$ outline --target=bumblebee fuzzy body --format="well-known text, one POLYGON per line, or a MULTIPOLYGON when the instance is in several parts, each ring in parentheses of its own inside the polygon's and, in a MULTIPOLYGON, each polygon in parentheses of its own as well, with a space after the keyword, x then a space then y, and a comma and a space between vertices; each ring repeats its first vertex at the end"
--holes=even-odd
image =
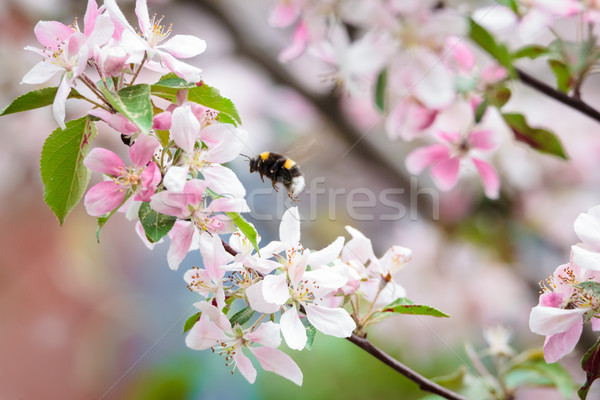
POLYGON ((277 191, 276 182, 282 182, 287 191, 289 197, 295 200, 305 187, 305 181, 301 171, 296 162, 280 154, 271 152, 264 152, 256 157, 250 159, 250 172, 258 171, 263 182, 265 176, 271 180, 274 189, 277 191))

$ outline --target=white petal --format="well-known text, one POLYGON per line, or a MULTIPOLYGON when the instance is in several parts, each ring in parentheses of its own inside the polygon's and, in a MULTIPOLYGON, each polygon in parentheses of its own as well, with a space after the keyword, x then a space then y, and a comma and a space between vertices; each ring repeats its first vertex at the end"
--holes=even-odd
POLYGON ((263 280, 263 296, 265 300, 270 303, 274 303, 280 305, 284 304, 290 297, 289 289, 287 282, 287 274, 283 273, 278 275, 267 275, 263 280))
POLYGON ((182 193, 188 176, 189 170, 189 166, 171 166, 168 170, 164 177, 163 182, 165 187, 170 191, 178 193, 182 193))
POLYGON ((579 308, 577 309, 562 309, 551 307, 540 306, 538 305, 531 310, 529 325, 531 331, 541 335, 550 335, 564 332, 571 328, 575 323, 582 319, 582 315, 588 310, 579 308))
POLYGON ((32 84, 39 84, 47 82, 51 78, 57 73, 66 71, 64 69, 46 60, 47 61, 42 61, 37 64, 31 69, 30 69, 22 79, 21 83, 32 84))
POLYGON ((267 347, 276 348, 281 344, 281 340, 280 329, 279 325, 271 321, 262 324, 254 331, 245 335, 245 338, 252 341, 260 344, 267 347))
POLYGON ((163 44, 156 47, 165 50, 175 57, 180 58, 188 58, 193 57, 202 53, 206 50, 206 42, 200 38, 190 35, 176 35, 163 44))
POLYGON ((318 330, 325 334, 337 337, 344 338, 351 336, 356 326, 355 322, 350 316, 347 311, 341 308, 330 308, 313 305, 306 305, 306 311, 307 317, 311 324, 318 330))
POLYGON ((332 269, 328 267, 324 267, 316 270, 308 271, 304 273, 303 278, 310 281, 315 281, 317 286, 324 288, 333 289, 337 289, 345 285, 347 281, 346 277, 339 274, 332 269))
POLYGON ((301 350, 305 347, 307 339, 306 330, 299 317, 296 308, 292 307, 281 315, 280 324, 281 332, 289 348, 296 350, 301 350))
POLYGON ((272 303, 267 302, 264 298, 263 291, 263 281, 260 281, 255 284, 247 288, 245 291, 250 307, 254 310, 261 313, 269 314, 274 313, 278 311, 280 307, 278 304, 272 303))
POLYGON ((297 364, 293 360, 292 358, 280 350, 267 347, 259 347, 250 349, 257 359, 264 370, 273 372, 299 385, 302 385, 303 376, 301 371, 297 364))
POLYGON ((299 213, 297 207, 290 207, 284 214, 281 221, 279 233, 280 235, 280 240, 290 246, 296 246, 300 241, 300 218, 299 213))
POLYGON ((337 239, 324 249, 311 253, 309 257, 308 264, 312 266, 326 265, 332 262, 339 256, 341 251, 344 244, 344 237, 339 236, 337 239))
MULTIPOLYGON (((574 223, 574 229, 577 235, 580 239, 585 244, 597 249, 600 249, 600 218, 590 213, 581 213, 578 217, 574 223)), ((596 211, 594 209, 594 214, 596 211)))
POLYGON ((572 259, 574 264, 578 266, 589 270, 600 271, 600 253, 594 250, 592 250, 581 244, 571 246, 572 254, 572 259))

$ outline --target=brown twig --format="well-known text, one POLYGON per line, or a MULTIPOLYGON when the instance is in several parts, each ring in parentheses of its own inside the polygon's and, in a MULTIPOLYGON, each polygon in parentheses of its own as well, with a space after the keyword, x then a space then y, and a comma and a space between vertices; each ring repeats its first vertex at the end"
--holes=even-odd
POLYGON ((595 120, 595 121, 600 122, 600 112, 578 98, 572 97, 564 93, 557 90, 551 86, 541 81, 529 74, 518 68, 515 68, 519 79, 522 83, 570 107, 595 120))
POLYGON ((418 384, 421 390, 435 394, 447 399, 466 400, 465 397, 439 385, 414 371, 398 361, 374 345, 368 340, 355 335, 353 335, 347 338, 347 340, 360 347, 367 352, 409 379, 418 384))
POLYGON ((223 246, 226 251, 230 254, 235 257, 235 256, 239 253, 235 250, 228 244, 222 239, 221 238, 223 246))

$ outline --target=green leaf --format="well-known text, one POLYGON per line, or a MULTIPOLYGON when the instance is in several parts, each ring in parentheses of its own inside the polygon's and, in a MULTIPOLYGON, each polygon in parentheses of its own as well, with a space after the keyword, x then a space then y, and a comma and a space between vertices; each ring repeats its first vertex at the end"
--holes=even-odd
POLYGON ((381 113, 385 111, 385 103, 387 80, 387 69, 383 69, 379 74, 377 80, 375 88, 375 104, 378 109, 381 113))
POLYGON ((486 110, 487 110, 488 104, 487 100, 483 100, 477 107, 475 113, 475 123, 480 123, 484 115, 486 110))
POLYGON ((220 112, 222 117, 223 114, 233 119, 237 124, 241 124, 242 122, 237 110, 231 100, 220 95, 220 92, 216 89, 205 84, 200 85, 188 90, 188 100, 205 106, 220 112))
POLYGON ((514 133, 515 139, 524 143, 525 143, 534 149, 542 153, 551 154, 566 159, 568 158, 563 149, 561 142, 555 134, 547 130, 539 128, 534 128, 529 126, 525 118, 522 114, 514 113, 502 113, 504 120, 514 133))
POLYGON ((149 202, 143 202, 139 209, 138 216, 148 240, 153 243, 157 242, 166 235, 172 228, 176 222, 177 218, 173 216, 162 214, 152 209, 149 202))
POLYGON ((596 297, 600 297, 600 282, 588 281, 584 282, 582 282, 575 286, 587 291, 592 292, 592 294, 596 297))
POLYGON ((498 108, 503 107, 510 99, 512 93, 511 93, 510 89, 503 85, 497 85, 490 88, 486 91, 486 98, 490 104, 498 108))
MULTIPOLYGON (((58 88, 59 87, 50 87, 31 91, 18 97, 14 100, 0 112, 0 116, 26 111, 47 106, 53 104, 58 88)), ((68 98, 79 98, 83 97, 74 89, 72 88, 68 98)))
POLYGON ((151 86, 154 88, 158 86, 166 88, 170 88, 179 90, 193 88, 198 85, 195 83, 188 82, 173 73, 169 73, 161 77, 157 83, 151 86))
POLYGON ((253 316, 255 311, 250 307, 246 307, 238 312, 232 316, 229 320, 230 321, 232 326, 236 324, 236 323, 242 326, 247 322, 249 321, 252 316, 253 316))
POLYGON ((512 55, 513 59, 524 58, 526 57, 532 59, 548 54, 549 51, 547 47, 542 46, 538 45, 528 45, 523 47, 522 47, 515 51, 512 55))
POLYGON ((306 350, 311 351, 313 348, 314 341, 317 331, 315 327, 309 322, 307 318, 302 318, 301 321, 303 324, 306 330, 307 340, 305 347, 306 350))
POLYGON ((467 372, 465 365, 461 365, 457 370, 450 374, 433 378, 432 377, 432 381, 451 390, 456 391, 460 390, 463 386, 467 372))
POLYGON ((492 35, 484 28, 471 18, 469 18, 470 23, 469 36, 472 40, 495 59, 501 65, 505 67, 510 75, 514 75, 514 68, 512 64, 513 60, 509 50, 505 45, 497 43, 492 35))
POLYGON ((507 368, 505 376, 505 383, 509 388, 514 389, 523 386, 545 386, 556 387, 565 398, 571 398, 575 388, 575 384, 571 376, 567 370, 558 363, 547 364, 544 359, 543 353, 542 349, 532 349, 518 355, 511 360, 512 365, 507 368))
POLYGON ((153 119, 153 110, 150 98, 150 85, 146 84, 139 84, 127 87, 120 90, 116 93, 102 86, 100 87, 103 93, 115 109, 122 114, 132 122, 144 133, 148 133, 152 127, 153 119))
POLYGON ((511 9, 514 13, 518 15, 518 5, 516 0, 497 0, 498 3, 507 7, 511 9))
POLYGON ((586 382, 580 388, 577 392, 581 400, 585 400, 591 386, 594 381, 600 377, 600 337, 596 342, 585 354, 582 360, 581 364, 582 368, 586 374, 586 382))
POLYGON ((560 92, 568 93, 570 89, 572 79, 571 78, 571 74, 569 70, 569 67, 560 61, 556 60, 548 60, 548 64, 556 78, 557 88, 560 92))
POLYGON ((185 333, 189 331, 200 318, 201 314, 201 312, 198 312, 187 319, 184 324, 183 331, 182 333, 185 333))
POLYGON ((432 307, 423 305, 417 305, 413 303, 410 299, 406 298, 398 298, 393 302, 389 304, 383 308, 382 312, 390 312, 400 314, 426 315, 430 316, 439 317, 448 317, 450 316, 432 307))
POLYGON ((83 196, 90 179, 90 171, 82 164, 89 151, 90 143, 96 135, 95 124, 87 116, 79 119, 67 122, 65 130, 58 128, 48 137, 43 145, 40 164, 42 181, 44 185, 44 199, 57 217, 61 225, 68 214, 80 200, 83 196))
POLYGON ((250 242, 258 253, 259 251, 257 239, 258 239, 258 235, 256 229, 246 220, 238 213, 230 212, 226 212, 226 215, 230 217, 235 225, 250 242))

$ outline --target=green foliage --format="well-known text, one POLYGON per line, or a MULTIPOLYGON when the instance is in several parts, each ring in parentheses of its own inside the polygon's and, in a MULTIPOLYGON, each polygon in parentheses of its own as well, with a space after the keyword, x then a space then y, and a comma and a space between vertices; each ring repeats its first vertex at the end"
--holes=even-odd
POLYGON ((57 217, 61 225, 68 214, 82 198, 89 182, 90 172, 83 164, 83 160, 88 155, 90 143, 96 135, 95 124, 86 117, 66 122, 66 129, 57 128, 46 140, 43 146, 40 164, 41 175, 44 186, 44 199, 57 217))
POLYGON ((256 229, 246 220, 238 213, 230 212, 226 212, 226 215, 230 217, 235 225, 250 242, 258 253, 259 252, 258 243, 258 235, 256 229))
POLYGON ((549 51, 547 47, 542 46, 538 45, 529 45, 521 47, 512 54, 513 59, 526 58, 534 59, 544 55, 547 55, 549 51))
POLYGON ((138 216, 148 240, 153 243, 157 242, 166 235, 167 235, 174 225, 177 219, 176 217, 162 214, 154 210, 150 207, 150 203, 144 201, 139 208, 138 216))
POLYGON ((600 282, 588 281, 580 283, 579 284, 575 286, 578 287, 592 293, 592 295, 596 297, 600 297, 600 282))
MULTIPOLYGON (((55 97, 59 87, 50 87, 31 91, 18 97, 1 111, 0 112, 0 116, 26 111, 50 105, 54 102, 55 97)), ((67 98, 81 98, 81 96, 75 89, 71 89, 71 91, 67 98)))
POLYGON ((307 341, 305 347, 306 350, 311 351, 313 347, 314 342, 317 331, 315 327, 309 322, 307 318, 302 318, 301 321, 303 324, 306 330, 307 337, 307 341))
POLYGON ((176 97, 179 90, 188 89, 188 101, 195 102, 219 112, 219 121, 226 123, 230 123, 237 125, 243 123, 235 106, 231 100, 222 96, 218 90, 202 82, 200 85, 192 84, 170 74, 165 76, 151 87, 152 94, 166 99, 172 102, 176 102, 176 97))
POLYGON ((517 0, 496 0, 499 4, 503 5, 511 9, 514 13, 518 15, 519 13, 517 0))
POLYGON ((241 326, 248 322, 254 314, 256 312, 249 306, 245 308, 236 313, 228 319, 233 327, 236 323, 240 325, 241 326))
POLYGON ((387 69, 384 69, 379 73, 376 84, 375 89, 375 104, 377 108, 380 112, 385 112, 385 103, 387 80, 387 69))
POLYGON ((504 120, 514 133, 515 139, 527 144, 532 148, 542 153, 551 154, 566 159, 568 158, 564 151, 561 143, 555 134, 547 130, 539 128, 534 128, 530 126, 522 114, 514 113, 502 113, 504 120))
POLYGON ((507 47, 503 44, 499 44, 489 32, 470 17, 469 22, 470 22, 469 37, 478 45, 489 54, 501 65, 506 68, 510 76, 514 76, 514 68, 512 64, 513 58, 507 47))
POLYGON ((474 116, 475 123, 480 123, 486 111, 488 106, 488 102, 487 100, 483 100, 477 107, 475 111, 475 118, 474 116))
POLYGON ((548 60, 548 64, 554 75, 555 75, 557 87, 558 90, 565 93, 569 92, 572 82, 571 74, 567 65, 560 61, 551 59, 552 60, 548 60))
POLYGON ((115 93, 103 86, 100 86, 102 92, 108 100, 114 109, 122 114, 139 128, 142 133, 148 133, 152 127, 153 121, 153 108, 150 99, 150 85, 146 84, 139 84, 126 87, 115 93))
POLYGON ((578 391, 578 395, 581 400, 585 400, 587 396, 592 383, 600 377, 600 337, 595 344, 586 352, 582 360, 581 365, 586 374, 586 382, 580 387, 578 391))
POLYGON ((388 312, 401 314, 424 315, 438 317, 448 317, 450 316, 432 307, 423 305, 417 305, 408 298, 398 298, 393 302, 389 304, 383 308, 382 312, 388 312))
POLYGON ((189 331, 200 318, 201 314, 201 312, 197 312, 186 320, 184 324, 183 331, 182 333, 185 333, 189 331))

